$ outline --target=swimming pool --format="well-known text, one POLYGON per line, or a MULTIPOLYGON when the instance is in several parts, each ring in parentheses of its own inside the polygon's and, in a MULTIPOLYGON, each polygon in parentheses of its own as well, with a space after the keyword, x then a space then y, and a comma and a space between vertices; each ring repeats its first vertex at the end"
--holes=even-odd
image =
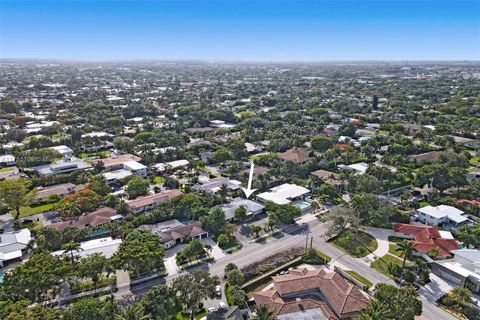
POLYGON ((0 283, 2 283, 5 275, 5 272, 0 272, 0 283))
POLYGON ((310 203, 304 201, 297 203, 294 205, 303 211, 309 209, 311 205, 310 204, 310 203))

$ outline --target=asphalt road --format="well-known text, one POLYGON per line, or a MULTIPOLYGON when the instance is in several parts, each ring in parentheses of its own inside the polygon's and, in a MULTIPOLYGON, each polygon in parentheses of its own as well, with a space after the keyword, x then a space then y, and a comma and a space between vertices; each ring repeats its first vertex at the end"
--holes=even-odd
MULTIPOLYGON (((284 233, 282 237, 269 239, 263 243, 251 243, 246 245, 238 252, 213 262, 207 265, 192 269, 190 271, 197 269, 208 269, 212 275, 217 275, 222 279, 225 266, 229 263, 234 263, 240 268, 263 259, 264 258, 295 247, 305 247, 306 243, 306 233, 302 230, 291 233, 284 233)), ((308 237, 313 237, 313 246, 320 251, 330 256, 335 261, 347 268, 355 271, 374 283, 384 283, 395 284, 394 281, 371 268, 366 264, 346 254, 342 251, 326 242, 324 237, 326 230, 326 225, 316 220, 314 220, 308 223, 309 227, 308 237)), ((420 297, 423 303, 423 316, 428 319, 433 320, 455 320, 456 318, 447 313, 422 297, 420 297)), ((175 278, 183 273, 178 274, 166 277, 165 280, 161 279, 135 286, 131 289, 132 293, 140 295, 149 290, 150 287, 156 284, 170 283, 175 278)), ((310 238, 307 243, 310 245, 310 238)))

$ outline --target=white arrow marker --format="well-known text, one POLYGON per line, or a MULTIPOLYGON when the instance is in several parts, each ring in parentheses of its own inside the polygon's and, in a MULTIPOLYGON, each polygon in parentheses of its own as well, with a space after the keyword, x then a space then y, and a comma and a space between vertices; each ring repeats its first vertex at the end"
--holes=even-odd
POLYGON ((252 181, 253 180, 254 164, 252 161, 251 164, 249 175, 249 178, 247 186, 247 188, 242 188, 242 189, 244 192, 247 199, 248 199, 250 195, 256 191, 256 189, 251 189, 252 181))

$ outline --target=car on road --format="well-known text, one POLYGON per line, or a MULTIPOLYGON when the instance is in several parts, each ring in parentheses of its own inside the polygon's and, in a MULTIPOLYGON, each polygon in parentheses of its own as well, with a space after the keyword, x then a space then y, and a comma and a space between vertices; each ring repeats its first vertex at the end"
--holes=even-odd
POLYGON ((211 308, 208 308, 208 313, 212 313, 217 311, 217 308, 213 307, 209 307, 211 308))
POLYGON ((221 301, 219 304, 220 309, 224 309, 228 307, 227 306, 225 302, 221 301))
POLYGON ((222 295, 222 291, 220 285, 217 285, 215 291, 216 289, 216 296, 221 297, 222 295))

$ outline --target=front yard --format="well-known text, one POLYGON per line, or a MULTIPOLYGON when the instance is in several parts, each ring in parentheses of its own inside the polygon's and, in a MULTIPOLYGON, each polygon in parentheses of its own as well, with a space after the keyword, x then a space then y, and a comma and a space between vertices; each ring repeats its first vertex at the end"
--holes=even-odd
MULTIPOLYGON (((54 207, 56 203, 48 203, 46 204, 34 205, 26 207, 21 207, 20 210, 20 217, 23 218, 33 215, 49 211, 51 211, 54 207)), ((9 212, 13 215, 15 215, 14 211, 9 212)))
POLYGON ((366 256, 378 248, 378 243, 374 237, 362 231, 358 231, 358 239, 356 238, 354 230, 349 230, 344 232, 334 239, 331 243, 343 251, 352 256, 357 258, 361 258, 366 256))

